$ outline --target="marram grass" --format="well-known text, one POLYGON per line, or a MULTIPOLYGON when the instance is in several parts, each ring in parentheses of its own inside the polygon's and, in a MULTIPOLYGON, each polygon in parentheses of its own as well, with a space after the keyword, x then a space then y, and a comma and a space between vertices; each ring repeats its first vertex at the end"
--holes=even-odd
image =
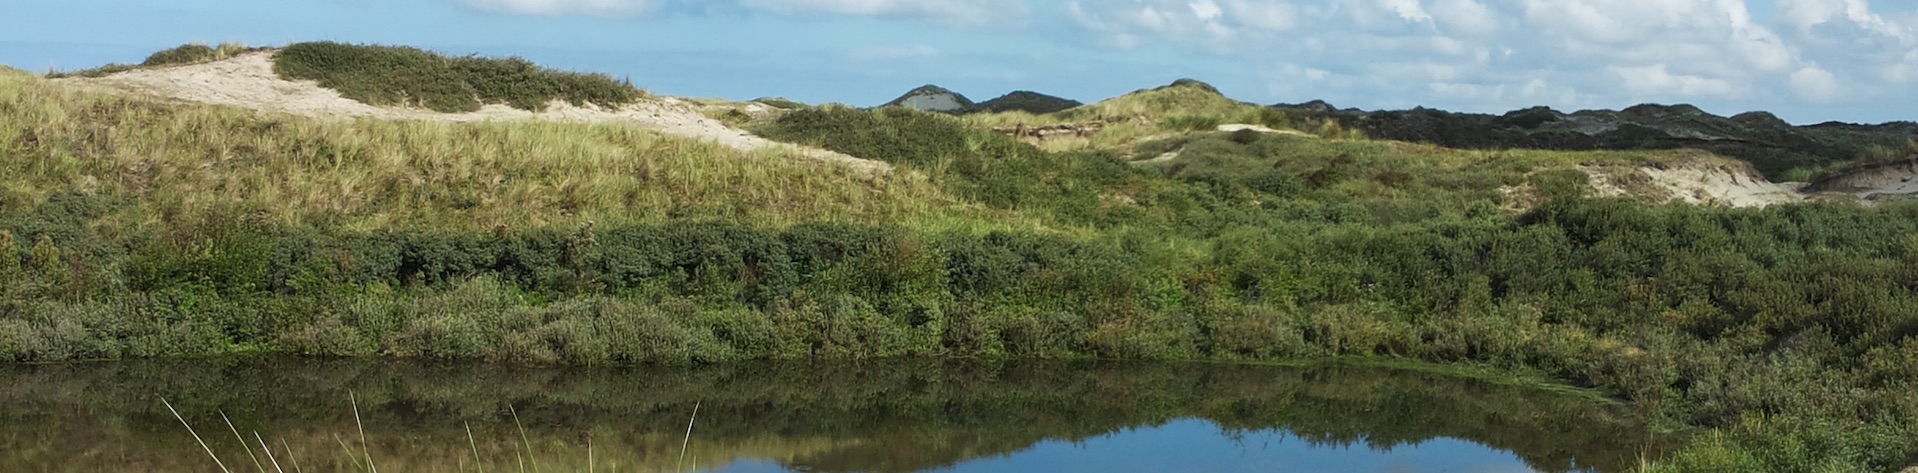
POLYGON ((51 195, 72 192, 132 195, 139 205, 122 216, 123 224, 135 225, 222 208, 242 208, 271 223, 360 229, 423 228, 474 230, 661 219, 676 209, 769 224, 831 219, 855 221, 933 221, 968 212, 919 174, 903 172, 878 177, 778 150, 743 152, 708 142, 663 135, 635 125, 538 122, 451 123, 372 120, 327 120, 260 114, 234 108, 179 104, 82 90, 11 71, 0 78, 0 174, 0 211, 19 211, 46 202, 51 195))

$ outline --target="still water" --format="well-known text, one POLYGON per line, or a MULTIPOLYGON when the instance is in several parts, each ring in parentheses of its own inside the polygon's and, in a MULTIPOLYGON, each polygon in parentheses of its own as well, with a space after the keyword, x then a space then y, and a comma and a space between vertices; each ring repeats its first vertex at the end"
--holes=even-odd
POLYGON ((65 472, 91 471, 220 472, 207 447, 232 471, 529 472, 627 471, 788 472, 1502 472, 1624 471, 1661 451, 1664 445, 1622 407, 1540 390, 1397 370, 1343 366, 1292 368, 1198 364, 1025 362, 1004 363, 915 360, 856 363, 775 362, 684 368, 547 368, 354 360, 240 359, 0 367, 0 471, 65 472), (169 401, 205 443, 204 448, 161 401, 169 401))

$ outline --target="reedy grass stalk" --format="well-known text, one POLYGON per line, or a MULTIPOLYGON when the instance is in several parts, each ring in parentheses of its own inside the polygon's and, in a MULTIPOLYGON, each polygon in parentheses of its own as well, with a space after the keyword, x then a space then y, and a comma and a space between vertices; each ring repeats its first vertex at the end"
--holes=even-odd
POLYGON ((483 461, 477 448, 476 440, 473 435, 470 428, 470 422, 463 422, 464 427, 469 440, 469 445, 472 449, 476 463, 475 463, 478 473, 484 473, 483 461))
POLYGON ((231 473, 231 472, 197 433, 184 419, 169 402, 162 398, 163 403, 176 418, 181 421, 183 425, 214 461, 223 473, 231 473))
POLYGON ((678 464, 675 469, 675 472, 682 471, 689 446, 694 424, 702 401, 696 401, 695 407, 689 420, 686 434, 682 443, 682 451, 681 451, 678 464))
POLYGON ((362 421, 361 420, 355 393, 349 390, 349 399, 352 404, 355 422, 358 429, 367 467, 372 473, 377 473, 378 471, 371 457, 362 421))
POLYGON ((244 441, 243 437, 238 431, 225 413, 221 410, 220 414, 223 420, 229 428, 231 432, 235 435, 236 439, 256 465, 256 469, 261 473, 265 473, 264 467, 258 460, 257 456, 252 452, 248 443, 244 441))
POLYGON ((303 469, 297 460, 297 456, 290 447, 290 446, 283 437, 280 440, 284 449, 289 457, 289 461, 294 465, 297 473, 303 473, 303 469))
POLYGON ((347 459, 353 464, 356 471, 365 471, 365 469, 360 462, 359 456, 354 454, 350 448, 338 434, 333 434, 333 437, 340 446, 347 459))
POLYGON ((540 470, 537 462, 537 458, 532 449, 532 446, 524 428, 520 421, 515 408, 509 404, 509 412, 512 416, 516 427, 519 433, 526 452, 525 455, 531 461, 534 473, 538 473, 540 470))
POLYGON ((283 469, 277 462, 277 460, 272 453, 270 449, 258 432, 254 430, 254 434, 257 440, 268 457, 270 462, 275 468, 276 473, 285 473, 283 469))

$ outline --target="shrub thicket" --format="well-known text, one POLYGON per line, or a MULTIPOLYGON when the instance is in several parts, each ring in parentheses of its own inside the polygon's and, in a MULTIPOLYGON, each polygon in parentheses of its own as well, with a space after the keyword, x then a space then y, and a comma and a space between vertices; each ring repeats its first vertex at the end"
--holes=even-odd
POLYGON ((542 111, 550 101, 561 100, 577 105, 593 104, 611 108, 628 103, 644 95, 640 90, 606 75, 565 72, 546 69, 520 58, 451 57, 411 47, 360 45, 326 42, 292 44, 276 53, 275 72, 290 79, 314 80, 348 98, 375 105, 410 105, 443 112, 473 112, 486 104, 499 103, 526 110, 542 111))

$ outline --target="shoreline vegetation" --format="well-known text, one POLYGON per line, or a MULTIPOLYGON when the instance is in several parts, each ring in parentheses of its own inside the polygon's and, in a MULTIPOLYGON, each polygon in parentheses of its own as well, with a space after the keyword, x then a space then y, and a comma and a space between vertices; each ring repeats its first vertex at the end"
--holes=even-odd
MULTIPOLYGON (((260 353, 608 365, 911 357, 1258 361, 1358 357, 1530 373, 1627 402, 1655 422, 1696 428, 1705 434, 1647 471, 1895 471, 1918 449, 1918 204, 1823 202, 1740 209, 1593 198, 1582 164, 1659 165, 1698 156, 1694 151, 1461 150, 1376 140, 1224 100, 1195 81, 1060 112, 1059 117, 1120 113, 1129 121, 1072 149, 1037 147, 979 126, 1017 119, 807 106, 749 123, 758 135, 889 163, 903 171, 877 178, 774 154, 750 154, 616 124, 513 122, 467 124, 311 119, 89 91, 20 72, 0 72, 0 361, 21 362, 260 353), (1217 133, 1198 125, 1246 119, 1277 128, 1329 128, 1308 133, 1217 133)), ((349 58, 367 51, 340 45, 316 50, 349 58)), ((341 70, 351 65, 327 56, 308 63, 341 70)))

